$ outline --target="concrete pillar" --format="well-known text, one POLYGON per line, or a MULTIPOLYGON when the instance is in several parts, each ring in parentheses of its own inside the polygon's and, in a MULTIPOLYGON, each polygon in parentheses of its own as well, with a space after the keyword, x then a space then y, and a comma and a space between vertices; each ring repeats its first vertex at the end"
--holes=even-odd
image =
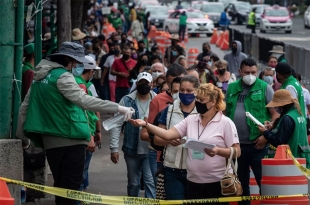
MULTIPOLYGON (((0 176, 7 178, 8 178, 21 181, 23 180, 23 155, 22 144, 21 140, 9 139, 0 139, 0 176)), ((8 184, 8 187, 12 197, 15 199, 15 205, 20 205, 21 203, 21 187, 18 185, 12 184, 8 184)))

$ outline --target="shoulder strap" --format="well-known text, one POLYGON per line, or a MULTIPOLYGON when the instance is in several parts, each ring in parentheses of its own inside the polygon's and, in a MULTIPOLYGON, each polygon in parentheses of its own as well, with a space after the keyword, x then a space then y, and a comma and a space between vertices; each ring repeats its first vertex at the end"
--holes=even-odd
POLYGON ((129 71, 129 69, 127 65, 126 64, 123 59, 120 59, 120 60, 123 64, 127 71, 129 71))
POLYGON ((235 161, 235 165, 232 159, 233 155, 236 150, 235 148, 231 147, 230 148, 231 152, 226 166, 225 175, 228 173, 230 165, 231 165, 234 174, 237 175, 238 164, 237 157, 237 152, 236 154, 235 161))

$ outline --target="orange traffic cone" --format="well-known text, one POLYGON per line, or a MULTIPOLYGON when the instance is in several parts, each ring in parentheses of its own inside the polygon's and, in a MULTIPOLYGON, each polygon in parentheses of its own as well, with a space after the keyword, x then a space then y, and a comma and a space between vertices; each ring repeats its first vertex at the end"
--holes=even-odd
POLYGON ((221 31, 219 36, 216 42, 216 46, 219 47, 220 47, 223 41, 224 33, 221 31))
POLYGON ((185 31, 184 42, 187 43, 188 43, 188 34, 187 27, 185 31))
POLYGON ((289 145, 279 145, 277 148, 276 153, 274 157, 274 159, 285 159, 289 158, 287 152, 286 152, 288 148, 289 150, 289 145))
POLYGON ((156 32, 157 30, 155 26, 151 26, 150 30, 148 34, 148 38, 155 38, 156 36, 156 32))
POLYGON ((229 36, 228 31, 225 31, 223 39, 221 46, 220 45, 221 50, 229 50, 229 36))
POLYGON ((14 198, 12 198, 9 191, 5 181, 1 180, 0 181, 0 204, 3 205, 14 205, 14 198))
POLYGON ((218 29, 214 28, 212 36, 210 42, 210 44, 215 44, 216 43, 218 38, 217 30, 218 29))

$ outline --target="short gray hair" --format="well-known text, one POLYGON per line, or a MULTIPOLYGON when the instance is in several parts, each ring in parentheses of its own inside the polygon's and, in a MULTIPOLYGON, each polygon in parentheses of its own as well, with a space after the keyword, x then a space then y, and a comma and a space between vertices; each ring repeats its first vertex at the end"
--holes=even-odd
POLYGON ((151 67, 151 71, 152 71, 154 67, 159 66, 161 66, 164 72, 165 72, 165 68, 163 64, 158 62, 156 63, 154 63, 151 67))
POLYGON ((271 70, 273 69, 270 67, 265 67, 263 71, 264 74, 266 70, 267 71, 273 71, 273 74, 275 74, 275 70, 271 70))

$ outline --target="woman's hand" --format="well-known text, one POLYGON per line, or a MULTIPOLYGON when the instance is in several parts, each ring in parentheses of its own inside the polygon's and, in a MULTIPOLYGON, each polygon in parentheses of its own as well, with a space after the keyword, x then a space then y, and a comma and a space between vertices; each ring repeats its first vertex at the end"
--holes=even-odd
POLYGON ((146 124, 146 122, 145 121, 140 119, 135 119, 137 120, 130 119, 129 121, 133 126, 138 127, 145 126, 146 124))
POLYGON ((204 150, 207 155, 211 157, 213 157, 218 154, 218 149, 219 151, 218 147, 214 147, 213 149, 209 149, 205 148, 204 150))
POLYGON ((264 126, 258 126, 259 131, 262 133, 267 130, 264 126))
POLYGON ((265 121, 264 124, 265 127, 269 130, 272 128, 273 124, 273 122, 267 121, 265 121))

